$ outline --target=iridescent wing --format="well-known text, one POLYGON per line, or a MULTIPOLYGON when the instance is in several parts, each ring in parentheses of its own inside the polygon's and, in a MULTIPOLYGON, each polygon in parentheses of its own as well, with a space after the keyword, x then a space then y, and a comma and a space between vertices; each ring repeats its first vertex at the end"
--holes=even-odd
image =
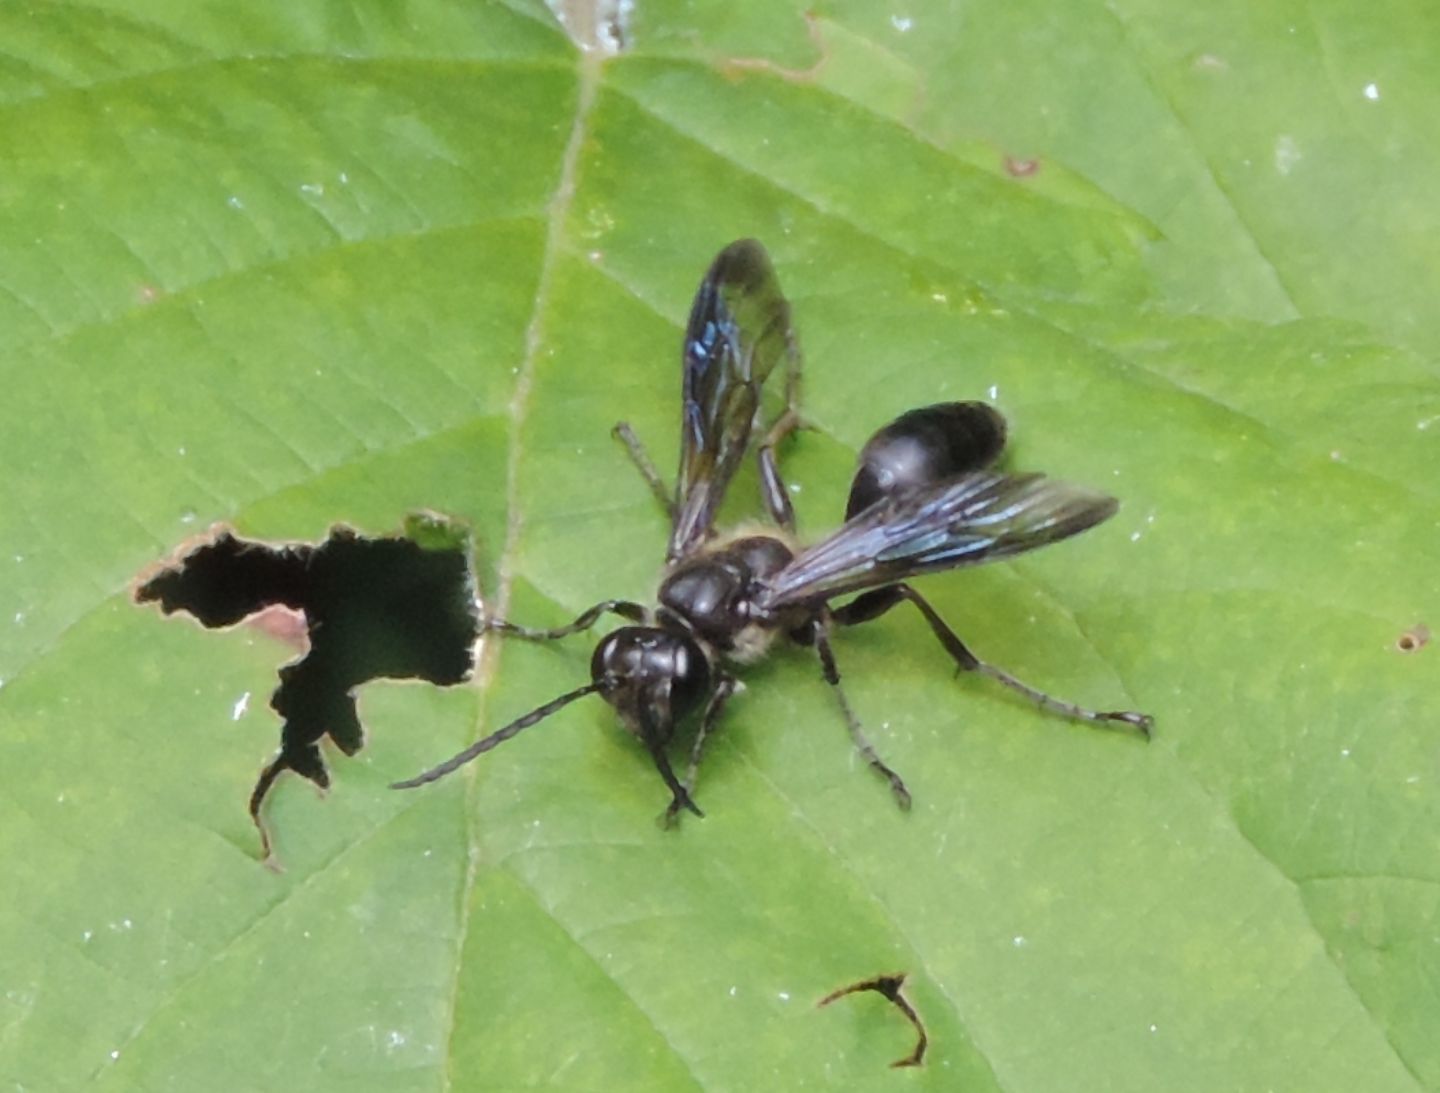
POLYGON ((717 256, 697 290, 685 334, 681 453, 668 558, 672 561, 696 549, 708 536, 725 491, 747 449, 760 405, 761 387, 782 357, 794 367, 796 352, 789 310, 764 247, 755 240, 742 240, 728 246, 717 256))
POLYGON ((1102 522, 1117 511, 1118 501, 1104 494, 1036 474, 1009 475, 981 470, 883 498, 846 522, 828 538, 801 552, 768 582, 760 597, 760 606, 768 608, 818 601, 893 583, 911 576, 1010 557, 1071 536, 1102 522))

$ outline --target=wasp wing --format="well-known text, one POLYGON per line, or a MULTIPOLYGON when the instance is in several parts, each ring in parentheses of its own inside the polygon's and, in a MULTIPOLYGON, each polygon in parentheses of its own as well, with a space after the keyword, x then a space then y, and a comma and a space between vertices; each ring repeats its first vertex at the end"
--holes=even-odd
POLYGON ((801 552, 768 582, 759 600, 767 609, 830 599, 836 596, 882 586, 916 575, 1010 557, 1071 536, 1102 522, 1117 511, 1118 501, 1104 494, 1037 474, 1013 475, 982 471, 963 475, 883 498, 852 518, 828 538, 801 552))
POLYGON ((796 352, 788 307, 764 247, 756 240, 742 240, 728 246, 716 257, 697 291, 685 333, 681 455, 668 557, 671 561, 693 550, 707 538, 725 491, 747 449, 759 407, 762 386, 781 358, 795 359, 796 352))

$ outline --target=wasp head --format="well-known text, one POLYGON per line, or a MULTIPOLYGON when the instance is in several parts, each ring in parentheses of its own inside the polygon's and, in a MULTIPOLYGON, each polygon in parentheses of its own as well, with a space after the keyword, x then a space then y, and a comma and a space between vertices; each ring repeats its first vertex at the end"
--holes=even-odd
POLYGON ((606 701, 617 711, 627 728, 648 743, 667 744, 677 723, 698 707, 710 690, 710 665, 705 653, 692 637, 656 627, 635 626, 619 628, 601 640, 592 658, 592 677, 606 701))

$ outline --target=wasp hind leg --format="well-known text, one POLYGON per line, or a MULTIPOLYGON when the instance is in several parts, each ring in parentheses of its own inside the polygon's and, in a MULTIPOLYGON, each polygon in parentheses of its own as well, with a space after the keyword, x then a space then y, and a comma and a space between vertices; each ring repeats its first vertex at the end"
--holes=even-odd
POLYGON ((1029 685, 1002 669, 981 661, 961 640, 925 599, 907 584, 898 583, 867 592, 842 607, 832 610, 832 617, 839 625, 854 625, 877 618, 901 602, 909 601, 921 612, 936 637, 961 670, 975 671, 995 680, 1043 709, 1071 719, 1093 723, 1101 727, 1125 727, 1149 739, 1153 726, 1151 715, 1130 711, 1097 711, 1052 696, 1029 685))
POLYGON ((855 747, 872 769, 887 781, 899 807, 907 811, 911 806, 911 796, 902 777, 880 758, 844 693, 833 651, 828 638, 829 618, 827 614, 817 621, 806 636, 814 645, 820 658, 824 677, 835 695, 855 747))
POLYGON ((676 516, 675 503, 656 466, 649 456, 645 446, 628 422, 620 421, 612 428, 612 435, 624 444, 630 458, 650 489, 657 501, 673 523, 676 516))

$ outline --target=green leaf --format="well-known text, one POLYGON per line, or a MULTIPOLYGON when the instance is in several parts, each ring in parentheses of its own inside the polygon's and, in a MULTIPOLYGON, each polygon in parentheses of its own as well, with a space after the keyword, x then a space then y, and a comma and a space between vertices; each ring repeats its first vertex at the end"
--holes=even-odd
MULTIPOLYGON (((0 1073, 16 1090, 846 1089, 1440 1089, 1438 651, 1397 649, 1401 633, 1438 619, 1440 397, 1433 10, 1419 4, 941 4, 637 3, 619 56, 576 49, 549 11, 532 2, 231 5, 137 0, 8 10, 0 68, 0 447, 0 853, 10 894, 0 909, 0 1073), (925 579, 924 591, 980 655, 1065 698, 1157 716, 1152 744, 1043 716, 980 677, 958 678, 919 618, 900 611, 836 639, 850 700, 916 797, 907 815, 855 757, 812 655, 797 647, 748 670, 699 778, 706 818, 659 830, 665 788, 603 703, 579 703, 437 785, 405 794, 386 788, 587 678, 590 641, 485 647, 473 687, 374 682, 360 692, 368 746, 352 760, 331 754, 332 792, 282 778, 267 805, 284 873, 262 867, 244 796, 278 739, 266 701, 291 650, 251 626, 219 634, 129 603, 135 575, 217 521, 255 538, 316 540, 335 522, 382 534, 427 509, 475 528, 478 582, 491 606, 534 626, 562 622, 605 596, 653 597, 666 522, 608 429, 626 417, 668 474, 676 453, 679 325, 710 256, 746 234, 765 240, 795 310, 810 426, 781 453, 806 536, 836 525, 858 446, 901 410, 946 399, 990 398, 1011 420, 1009 464, 1113 491, 1122 512, 1097 530, 1014 563, 925 579), (847 982, 898 970, 931 1035, 925 1067, 896 1075, 913 1032, 874 994, 814 1005, 847 982)), ((726 512, 757 513, 748 471, 726 512)))

